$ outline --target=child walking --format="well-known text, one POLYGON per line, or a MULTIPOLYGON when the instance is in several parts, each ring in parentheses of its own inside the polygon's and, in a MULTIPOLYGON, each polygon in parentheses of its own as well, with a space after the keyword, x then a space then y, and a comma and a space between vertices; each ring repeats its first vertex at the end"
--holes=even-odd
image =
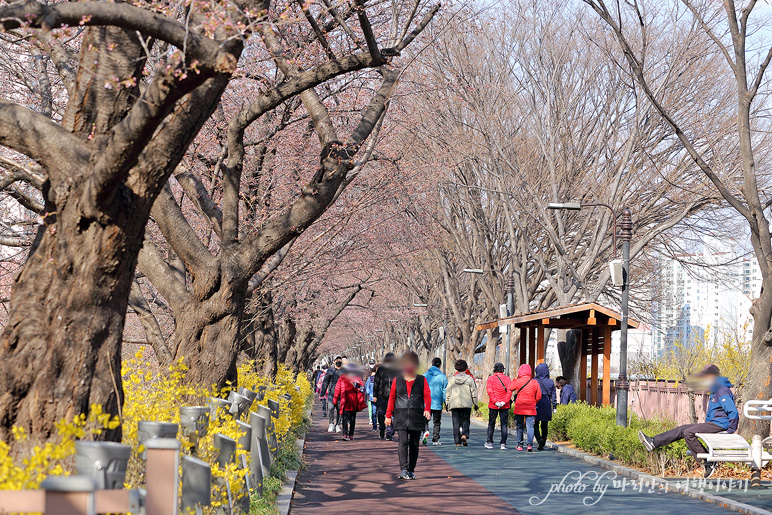
POLYGON ((419 362, 418 354, 412 352, 406 352, 401 359, 401 366, 402 372, 394 378, 390 391, 385 422, 387 426, 393 426, 399 436, 399 442, 398 453, 401 472, 398 478, 404 480, 414 480, 418 478, 414 474, 420 447, 419 443, 427 421, 430 417, 431 401, 431 393, 429 385, 423 376, 417 373, 419 362))
POLYGON ((537 381, 532 378, 532 369, 528 364, 524 364, 519 367, 517 378, 508 385, 509 390, 515 392, 514 411, 516 426, 517 451, 524 451, 523 433, 527 432, 527 444, 526 451, 533 452, 534 425, 536 416, 536 405, 541 397, 541 389, 537 381))

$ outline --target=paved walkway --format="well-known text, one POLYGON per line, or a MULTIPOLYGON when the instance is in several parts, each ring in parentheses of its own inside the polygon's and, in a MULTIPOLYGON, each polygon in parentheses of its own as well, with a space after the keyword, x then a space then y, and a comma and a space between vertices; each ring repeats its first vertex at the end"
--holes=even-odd
POLYGON ((380 441, 361 413, 354 442, 339 441, 339 435, 326 433, 327 424, 316 407, 312 432, 307 436, 305 454, 308 468, 300 473, 290 514, 345 513, 394 513, 409 514, 432 513, 457 514, 510 513, 541 514, 601 512, 661 514, 694 514, 736 513, 709 503, 672 492, 642 490, 628 479, 623 487, 622 478, 612 479, 613 473, 553 450, 530 453, 514 451, 514 435, 510 433, 510 451, 484 450, 485 428, 473 424, 469 447, 456 448, 452 443, 450 417, 444 417, 442 440, 446 445, 422 447, 416 472, 419 481, 399 481, 396 442, 380 441), (577 483, 585 488, 577 493, 577 483))

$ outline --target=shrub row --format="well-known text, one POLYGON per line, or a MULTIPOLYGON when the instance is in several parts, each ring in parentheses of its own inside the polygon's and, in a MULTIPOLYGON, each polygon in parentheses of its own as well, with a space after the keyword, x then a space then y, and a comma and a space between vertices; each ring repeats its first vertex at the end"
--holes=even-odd
POLYGON ((582 450, 611 458, 627 465, 644 468, 664 476, 668 469, 682 470, 688 466, 685 443, 680 441, 657 450, 652 453, 647 452, 638 439, 639 429, 650 436, 676 427, 673 421, 660 419, 644 420, 632 414, 628 427, 623 428, 616 424, 616 409, 612 406, 598 408, 582 402, 559 406, 549 427, 549 438, 554 441, 564 441, 571 440, 575 446, 582 450))

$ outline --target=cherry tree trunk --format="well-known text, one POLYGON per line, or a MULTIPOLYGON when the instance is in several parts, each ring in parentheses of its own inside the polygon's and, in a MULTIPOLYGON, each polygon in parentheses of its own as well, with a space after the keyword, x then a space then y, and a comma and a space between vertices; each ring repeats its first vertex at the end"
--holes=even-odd
MULTIPOLYGON (((0 338, 0 439, 9 440, 11 427, 17 425, 26 429, 35 444, 48 439, 55 431, 55 422, 89 411, 90 405, 99 404, 108 413, 118 414, 122 403, 120 349, 126 309, 138 250, 137 243, 143 240, 145 216, 129 199, 128 195, 116 196, 124 206, 116 206, 109 223, 98 222, 85 216, 80 203, 82 184, 70 184, 69 201, 59 206, 47 206, 48 215, 27 261, 14 280, 8 323, 0 338)), ((100 434, 102 439, 115 440, 120 439, 120 429, 100 434)))
POLYGON ((220 389, 228 384, 237 385, 237 363, 240 347, 242 319, 244 311, 245 295, 243 288, 232 289, 226 282, 220 291, 205 301, 189 303, 175 315, 176 328, 174 338, 176 353, 175 360, 182 359, 187 366, 186 380, 188 384, 205 387, 216 386, 220 389))

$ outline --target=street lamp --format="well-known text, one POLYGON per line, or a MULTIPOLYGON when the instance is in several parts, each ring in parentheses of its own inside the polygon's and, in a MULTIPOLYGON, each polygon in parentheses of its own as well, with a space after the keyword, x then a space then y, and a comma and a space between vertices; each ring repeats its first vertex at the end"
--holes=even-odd
MULTIPOLYGON (((630 245, 633 227, 631 210, 626 208, 622 211, 619 235, 622 241, 622 280, 621 315, 620 350, 620 358, 619 375, 616 382, 617 400, 617 410, 616 421, 619 426, 626 427, 628 420, 628 398, 629 384, 627 376, 628 319, 629 289, 629 271, 630 245)), ((556 210, 577 210, 587 207, 605 207, 611 211, 614 225, 614 232, 612 233, 614 252, 616 256, 616 248, 617 218, 613 208, 609 205, 604 203, 550 203, 546 208, 556 210)))
MULTIPOLYGON (((514 274, 510 273, 505 279, 504 284, 504 289, 507 296, 507 301, 506 305, 507 311, 507 317, 511 317, 514 313, 514 301, 513 297, 515 285, 514 274)), ((511 324, 508 324, 506 338, 505 361, 505 369, 507 374, 510 374, 511 354, 511 336, 512 328, 511 324)), ((488 271, 500 274, 504 279, 504 275, 501 271, 494 269, 487 270, 480 268, 465 268, 461 272, 481 275, 488 271)))

